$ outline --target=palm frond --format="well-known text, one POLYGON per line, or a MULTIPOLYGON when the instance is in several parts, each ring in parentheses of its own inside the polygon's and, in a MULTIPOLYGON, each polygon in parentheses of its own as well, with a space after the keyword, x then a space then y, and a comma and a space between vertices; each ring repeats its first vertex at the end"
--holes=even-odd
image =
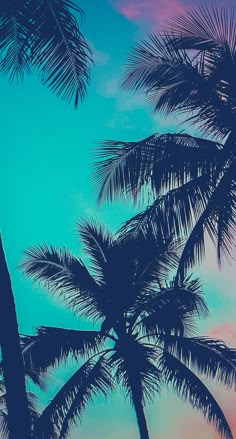
POLYGON ((110 369, 105 359, 102 357, 98 360, 90 359, 78 369, 75 373, 65 384, 59 391, 44 411, 39 420, 36 432, 37 439, 45 439, 44 433, 47 428, 47 425, 52 423, 57 427, 60 432, 60 439, 64 439, 73 424, 75 424, 77 419, 81 419, 82 414, 88 403, 92 401, 94 397, 101 394, 107 397, 112 389, 112 382, 110 373, 110 369))
POLYGON ((74 11, 81 15, 82 11, 72 0, 47 0, 45 1, 39 1, 37 11, 35 11, 36 19, 36 26, 34 39, 33 54, 34 64, 40 69, 42 82, 48 86, 56 95, 69 102, 73 101, 76 108, 79 101, 84 97, 89 79, 89 67, 91 63, 90 50, 86 41, 79 28, 78 22, 73 14, 74 11))
POLYGON ((150 227, 145 229, 145 233, 135 233, 138 231, 134 229, 134 225, 131 218, 130 227, 128 222, 117 232, 117 240, 114 241, 114 246, 120 246, 122 259, 122 253, 125 253, 127 259, 126 263, 128 263, 128 259, 134 261, 133 272, 133 285, 138 293, 138 291, 145 293, 146 289, 157 282, 161 282, 169 276, 178 265, 179 258, 181 254, 183 243, 181 239, 174 239, 173 236, 163 232, 163 230, 157 230, 150 227))
POLYGON ((211 185, 209 177, 205 175, 203 175, 187 182, 183 185, 166 193, 166 194, 159 197, 149 206, 143 211, 139 213, 125 223, 122 230, 124 234, 126 230, 136 236, 140 234, 147 235, 150 227, 156 235, 170 236, 173 235, 180 238, 187 236, 189 232, 204 211, 211 194, 211 185))
POLYGON ((164 26, 166 31, 175 38, 175 40, 180 48, 185 49, 192 49, 203 51, 214 51, 214 49, 221 49, 225 51, 229 49, 232 55, 236 55, 236 33, 235 29, 236 15, 235 7, 225 6, 217 7, 212 4, 210 6, 206 3, 198 6, 186 9, 185 13, 177 14, 176 17, 172 17, 164 26))
POLYGON ((168 352, 164 352, 159 361, 159 366, 162 372, 164 381, 173 387, 177 394, 185 401, 189 401, 193 408, 199 410, 210 424, 214 425, 222 437, 226 439, 234 439, 229 425, 219 405, 202 381, 189 369, 182 363, 168 352))
POLYGON ((142 41, 135 46, 130 52, 125 70, 123 76, 123 85, 124 89, 134 91, 140 91, 149 92, 161 85, 163 88, 163 81, 166 86, 171 86, 171 80, 175 80, 174 85, 178 86, 178 85, 183 83, 183 76, 188 65, 189 59, 187 55, 184 51, 172 51, 171 41, 168 35, 162 35, 150 34, 147 40, 142 41))
MULTIPOLYGON (((178 42, 186 39, 186 32, 182 38, 179 22, 189 22, 186 26, 190 28, 192 24, 189 15, 198 14, 198 9, 188 14, 183 14, 175 21, 178 36, 173 36, 175 25, 172 25, 173 30, 165 32, 164 35, 151 35, 148 40, 140 43, 132 50, 128 63, 124 83, 125 88, 146 93, 149 97, 150 103, 155 111, 162 111, 166 114, 177 111, 191 116, 186 120, 195 125, 197 121, 199 127, 206 133, 217 136, 222 139, 230 132, 235 120, 235 100, 236 96, 233 83, 233 77, 235 77, 235 64, 230 50, 224 50, 219 53, 219 46, 229 45, 234 47, 235 31, 232 38, 228 34, 226 42, 223 37, 218 35, 217 48, 213 55, 210 51, 213 44, 209 44, 208 53, 197 55, 185 49, 185 45, 178 42), (227 40, 233 40, 228 45, 227 40)), ((189 42, 193 41, 196 33, 196 40, 198 41, 201 23, 199 19, 199 27, 192 26, 189 42)), ((230 13, 222 19, 231 23, 225 33, 229 32, 229 27, 236 26, 232 22, 230 13)), ((207 24, 210 33, 212 32, 211 23, 209 20, 207 24)), ((192 48, 196 53, 197 48, 192 44, 192 48)), ((213 17, 216 24, 218 19, 213 17)), ((190 44, 186 44, 189 50, 190 44)), ((235 13, 232 18, 235 20, 235 13)), ((217 45, 215 40, 213 45, 217 45)))
POLYGON ((146 199, 151 199, 161 193, 185 183, 190 179, 194 179, 201 175, 211 175, 219 162, 222 148, 220 144, 212 141, 190 136, 186 134, 161 134, 157 133, 145 139, 137 142, 106 141, 97 151, 94 176, 95 186, 99 194, 98 199, 99 202, 112 201, 116 198, 131 196, 136 200, 139 195, 139 200, 146 199))
POLYGON ((0 51, 1 55, 0 70, 3 75, 8 76, 11 82, 16 78, 17 82, 19 79, 23 80, 25 75, 31 73, 32 66, 29 54, 28 27, 28 22, 26 18, 29 13, 29 2, 10 0, 1 3, 0 8, 0 51))
POLYGON ((56 95, 69 102, 73 101, 76 108, 79 101, 84 98, 90 77, 90 66, 92 62, 91 52, 79 26, 76 15, 83 15, 83 11, 72 0, 34 0, 25 2, 21 0, 11 0, 2 2, 0 9, 0 35, 1 39, 0 50, 2 56, 1 71, 13 81, 14 77, 23 79, 25 73, 30 73, 35 66, 39 71, 42 82, 52 90, 56 95))
POLYGON ((235 207, 234 195, 235 187, 234 176, 235 164, 233 164, 227 169, 226 169, 223 175, 218 181, 206 206, 197 220, 187 239, 180 259, 178 273, 180 276, 184 274, 187 268, 192 267, 195 263, 199 263, 202 259, 205 253, 205 232, 207 232, 211 239, 213 244, 217 245, 218 255, 218 261, 220 265, 222 255, 227 256, 231 255, 234 250, 235 218, 235 207))
POLYGON ((206 317, 208 314, 208 308, 203 296, 202 289, 199 279, 192 279, 190 276, 186 278, 181 286, 175 284, 175 280, 174 280, 168 284, 160 285, 160 292, 155 291, 151 294, 144 295, 136 306, 136 315, 141 317, 136 326, 141 327, 145 334, 159 337, 162 334, 178 333, 182 335, 186 334, 191 335, 195 330, 195 325, 194 318, 206 317))
POLYGON ((43 391, 45 392, 48 388, 49 385, 51 381, 49 374, 46 371, 42 372, 42 370, 37 369, 30 364, 30 368, 25 365, 25 374, 27 381, 29 380, 32 382, 43 391))
POLYGON ((97 351, 102 345, 102 337, 99 331, 74 330, 52 327, 44 327, 46 326, 38 328, 37 335, 31 336, 26 336, 23 341, 23 354, 24 362, 28 369, 36 368, 40 372, 44 371, 51 367, 57 366, 60 362, 68 360, 71 356, 77 359, 81 356, 88 355, 97 351))
POLYGON ((105 274, 109 248, 112 242, 112 236, 100 225, 98 223, 84 220, 78 224, 79 236, 81 240, 84 245, 84 251, 89 257, 92 269, 95 274, 96 278, 100 282, 104 283, 104 278, 105 274))
POLYGON ((41 282, 52 292, 58 292, 70 307, 77 312, 82 310, 85 313, 96 313, 96 308, 94 304, 99 287, 81 260, 78 259, 65 249, 57 249, 54 247, 45 245, 32 247, 24 252, 25 257, 20 267, 28 277, 33 278, 36 282, 41 282))
POLYGON ((223 341, 213 339, 206 337, 199 338, 199 337, 188 338, 184 337, 179 337, 172 335, 163 335, 163 340, 165 348, 173 355, 174 355, 187 366, 194 369, 200 374, 204 374, 207 378, 211 378, 224 385, 229 388, 236 388, 236 350, 227 347, 223 341))

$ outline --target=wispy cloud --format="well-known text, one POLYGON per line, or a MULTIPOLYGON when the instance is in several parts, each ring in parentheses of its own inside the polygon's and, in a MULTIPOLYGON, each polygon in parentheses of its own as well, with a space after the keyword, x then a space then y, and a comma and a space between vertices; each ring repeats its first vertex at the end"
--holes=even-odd
POLYGON ((121 112, 130 112, 137 109, 141 109, 146 108, 146 97, 140 94, 136 95, 128 94, 121 89, 121 81, 117 78, 111 78, 105 82, 97 82, 97 92, 102 96, 106 98, 110 98, 115 100, 116 104, 116 109, 121 112))
POLYGON ((121 13, 126 18, 131 21, 146 23, 153 23, 160 24, 164 20, 174 13, 179 12, 185 8, 186 2, 182 0, 118 0, 113 0, 113 4, 117 11, 121 13))
POLYGON ((89 45, 92 51, 92 56, 93 60, 97 66, 107 65, 110 60, 110 55, 107 53, 99 49, 90 41, 89 40, 89 45))

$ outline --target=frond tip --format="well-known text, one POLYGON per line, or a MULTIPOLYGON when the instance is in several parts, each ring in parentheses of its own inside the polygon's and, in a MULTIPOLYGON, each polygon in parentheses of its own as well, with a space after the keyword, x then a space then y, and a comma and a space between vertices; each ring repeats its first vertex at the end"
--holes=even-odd
POLYGON ((15 79, 24 79, 25 73, 29 73, 36 67, 40 74, 40 78, 43 84, 50 88, 52 92, 69 102, 73 101, 76 109, 80 100, 84 98, 90 78, 90 67, 92 63, 91 51, 81 31, 75 14, 83 15, 83 11, 72 0, 38 0, 30 1, 12 0, 4 3, 0 7, 1 46, 0 50, 1 58, 0 69, 3 74, 8 76, 11 81, 15 79))

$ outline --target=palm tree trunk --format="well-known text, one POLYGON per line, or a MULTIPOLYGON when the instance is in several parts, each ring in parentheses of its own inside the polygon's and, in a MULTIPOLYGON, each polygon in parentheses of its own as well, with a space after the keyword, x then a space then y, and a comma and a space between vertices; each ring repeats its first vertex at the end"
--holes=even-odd
POLYGON ((19 335, 17 318, 10 276, 7 265, 2 244, 1 235, 0 237, 0 339, 2 355, 2 365, 3 375, 6 391, 6 400, 8 415, 9 435, 9 439, 30 439, 31 435, 31 427, 25 383, 25 377, 24 368, 19 335))
POLYGON ((146 419, 142 402, 140 401, 134 401, 134 406, 136 414, 138 424, 140 435, 140 439, 149 439, 149 435, 147 425, 146 419))

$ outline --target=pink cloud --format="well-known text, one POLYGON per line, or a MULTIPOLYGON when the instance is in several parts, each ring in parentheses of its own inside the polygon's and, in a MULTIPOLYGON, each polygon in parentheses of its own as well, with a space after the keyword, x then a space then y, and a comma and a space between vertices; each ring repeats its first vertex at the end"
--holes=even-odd
POLYGON ((116 0, 114 3, 115 8, 124 16, 131 21, 135 21, 145 23, 156 23, 160 24, 164 20, 170 17, 174 13, 179 12, 183 9, 185 5, 184 0, 121 0, 116 0))

